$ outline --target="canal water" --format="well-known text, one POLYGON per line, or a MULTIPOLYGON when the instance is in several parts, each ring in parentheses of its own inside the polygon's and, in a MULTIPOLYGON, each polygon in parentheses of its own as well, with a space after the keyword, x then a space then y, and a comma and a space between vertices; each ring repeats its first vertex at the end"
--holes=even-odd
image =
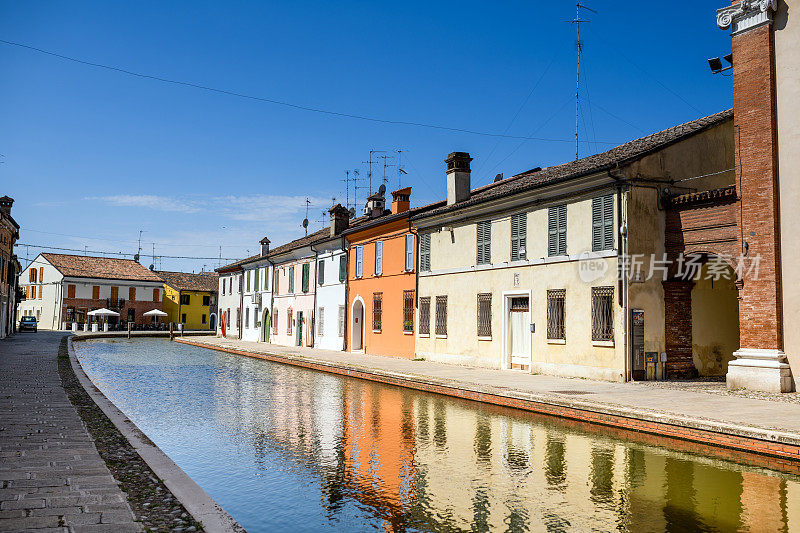
POLYGON ((765 469, 735 455, 723 458, 691 444, 633 434, 278 364, 155 339, 110 339, 75 343, 80 362, 92 381, 185 471, 249 531, 605 531, 800 531, 800 476, 765 469))

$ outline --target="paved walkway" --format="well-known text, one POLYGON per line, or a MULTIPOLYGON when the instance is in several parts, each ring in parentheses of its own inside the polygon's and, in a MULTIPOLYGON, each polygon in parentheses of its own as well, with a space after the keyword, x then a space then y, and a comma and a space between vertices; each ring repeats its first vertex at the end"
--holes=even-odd
POLYGON ((61 385, 57 364, 57 354, 60 340, 66 333, 41 331, 37 333, 21 333, 11 338, 0 341, 0 531, 59 531, 123 533, 142 530, 135 522, 126 498, 99 455, 89 434, 61 385))
POLYGON ((562 405, 566 403, 578 408, 591 409, 601 406, 614 406, 632 414, 666 415, 671 423, 689 425, 693 419, 721 423, 743 429, 742 434, 750 434, 750 429, 770 431, 770 435, 762 436, 772 441, 774 433, 779 431, 784 442, 800 443, 800 403, 784 402, 670 388, 663 388, 641 383, 618 383, 527 374, 522 372, 482 369, 439 363, 307 348, 281 346, 213 337, 185 339, 190 342, 260 353, 296 357, 365 370, 373 370, 406 376, 414 376, 454 386, 462 385, 506 391, 521 397, 532 397, 537 401, 550 399, 562 405))

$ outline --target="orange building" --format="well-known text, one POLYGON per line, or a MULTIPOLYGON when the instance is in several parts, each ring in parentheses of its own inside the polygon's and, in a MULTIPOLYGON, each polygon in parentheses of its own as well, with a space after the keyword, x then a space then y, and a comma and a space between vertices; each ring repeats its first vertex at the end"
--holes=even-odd
POLYGON ((385 209, 385 201, 382 194, 376 193, 368 198, 365 214, 371 219, 342 233, 348 241, 348 276, 347 299, 348 310, 347 339, 347 350, 356 352, 413 358, 415 351, 414 333, 416 304, 416 251, 417 239, 410 224, 409 215, 418 213, 422 209, 410 210, 410 187, 392 192, 393 201, 391 211, 385 209))

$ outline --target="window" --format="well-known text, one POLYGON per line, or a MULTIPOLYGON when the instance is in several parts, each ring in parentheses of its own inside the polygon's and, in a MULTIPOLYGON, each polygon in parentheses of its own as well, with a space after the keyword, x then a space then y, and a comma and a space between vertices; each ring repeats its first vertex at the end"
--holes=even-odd
POLYGON ((201 322, 202 324, 206 324, 207 323, 207 319, 206 314, 202 314, 201 317, 201 322))
POLYGON ((72 284, 69 284, 67 288, 67 297, 70 298, 75 298, 76 292, 76 285, 72 284))
POLYGON ((339 255, 339 282, 345 282, 347 275, 347 258, 345 254, 339 255))
POLYGON ((592 315, 592 341, 613 341, 613 301, 614 287, 593 287, 591 307, 592 315))
POLYGON ((291 308, 290 307, 287 311, 287 334, 291 334, 292 330, 292 323, 293 319, 292 316, 293 312, 291 308))
POLYGON ((372 328, 374 332, 380 332, 382 327, 382 292, 373 293, 373 326, 372 328))
POLYGON ((527 213, 519 213, 511 216, 511 260, 514 261, 526 259, 526 227, 527 213))
POLYGON ((431 301, 430 297, 421 297, 419 303, 419 333, 422 335, 430 335, 430 307, 431 301))
POLYGON ((481 293, 477 295, 477 331, 478 337, 491 337, 492 333, 491 323, 492 321, 491 311, 492 293, 481 293))
POLYGON ((221 291, 220 291, 223 296, 226 294, 226 280, 225 278, 221 278, 221 291))
POLYGON ((289 286, 288 290, 289 294, 294 293, 294 273, 295 269, 294 266, 290 266, 288 271, 289 279, 289 286))
POLYGON ((249 307, 245 309, 245 328, 249 328, 250 326, 249 327, 250 320, 249 322, 250 316, 250 309, 249 307))
POLYGON ((410 272, 414 270, 414 250, 415 240, 413 234, 406 234, 405 239, 405 271, 410 272))
POLYGON ((355 251, 356 258, 355 263, 355 277, 360 278, 363 276, 363 246, 356 246, 355 251))
POLYGON ((180 294, 180 304, 183 305, 189 305, 190 303, 190 295, 186 294, 180 294))
POLYGON ((239 308, 237 308, 236 319, 236 325, 237 329, 241 329, 241 309, 239 308))
POLYGON ((565 340, 565 289, 547 290, 547 339, 558 340, 565 340))
POLYGON ((305 262, 302 266, 302 292, 306 294, 309 290, 310 264, 305 262))
POLYGON ((324 285, 324 268, 325 264, 324 260, 320 260, 319 262, 318 260, 318 285, 321 285, 320 286, 324 285))
POLYGON ((597 251, 613 249, 614 245, 613 200, 613 195, 608 195, 592 199, 592 250, 597 251))
POLYGON ((414 290, 405 290, 403 293, 403 333, 413 333, 414 329, 414 290))
POLYGON ((320 338, 324 335, 324 307, 319 307, 317 317, 317 333, 320 338))
POLYGON ((447 336, 447 296, 436 296, 436 322, 435 333, 439 336, 447 336))
MULTIPOLYGON (((260 270, 261 269, 257 268, 254 271, 254 289, 257 293, 260 289, 260 270)), ((265 277, 265 282, 266 280, 266 275, 265 277)))
MULTIPOLYGON (((100 287, 98 286, 93 286, 92 289, 92 299, 99 299, 100 287)), ((159 289, 154 289, 155 292, 159 289)))
POLYGON ((231 327, 231 323, 232 317, 230 308, 227 309, 226 318, 226 323, 228 328, 230 328, 231 327))
POLYGON ((278 313, 277 309, 274 309, 273 312, 272 324, 273 328, 273 334, 276 335, 278 334, 278 313))
POLYGON ((374 273, 376 276, 382 274, 383 246, 383 242, 378 240, 375 244, 375 258, 374 273))
POLYGON ((251 272, 253 271, 248 271, 246 277, 246 292, 250 292, 251 288, 251 272))
POLYGON ((29 282, 36 282, 37 280, 37 271, 35 267, 33 267, 29 272, 29 282))
POLYGON ((567 255, 566 244, 567 223, 566 219, 567 215, 566 205, 561 205, 548 208, 548 256, 567 255))
POLYGON ((39 285, 38 288, 38 299, 42 299, 43 297, 43 285, 39 285))
POLYGON ((338 310, 338 337, 344 337, 345 333, 345 305, 339 305, 338 310))
POLYGON ((184 324, 185 324, 187 320, 187 316, 184 312, 181 316, 181 323, 184 324))
POLYGON ((210 296, 208 295, 204 295, 202 298, 202 305, 205 306, 210 306, 210 296))
POLYGON ((38 281, 39 283, 43 283, 44 281, 44 267, 42 266, 40 267, 39 268, 39 277, 38 281))
POLYGON ((129 298, 128 296, 129 301, 133 302, 136 301, 136 288, 134 287, 129 287, 129 298))
POLYGON ((481 221, 476 224, 477 230, 477 252, 476 265, 489 264, 491 261, 491 221, 481 221))
POLYGON ((431 233, 420 235, 420 243, 419 266, 420 271, 430 272, 431 268, 430 258, 431 250, 431 233))
POLYGON ((66 322, 70 322, 74 321, 75 309, 74 307, 67 307, 66 312, 66 322))

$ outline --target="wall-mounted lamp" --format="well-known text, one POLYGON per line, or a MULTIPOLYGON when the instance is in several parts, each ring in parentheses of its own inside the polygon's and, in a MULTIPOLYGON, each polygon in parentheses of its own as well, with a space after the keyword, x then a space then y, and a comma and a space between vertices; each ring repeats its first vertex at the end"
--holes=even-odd
POLYGON ((729 70, 733 68, 733 58, 732 54, 728 54, 722 57, 730 65, 723 68, 721 59, 718 57, 709 58, 707 61, 712 73, 718 74, 729 70))

